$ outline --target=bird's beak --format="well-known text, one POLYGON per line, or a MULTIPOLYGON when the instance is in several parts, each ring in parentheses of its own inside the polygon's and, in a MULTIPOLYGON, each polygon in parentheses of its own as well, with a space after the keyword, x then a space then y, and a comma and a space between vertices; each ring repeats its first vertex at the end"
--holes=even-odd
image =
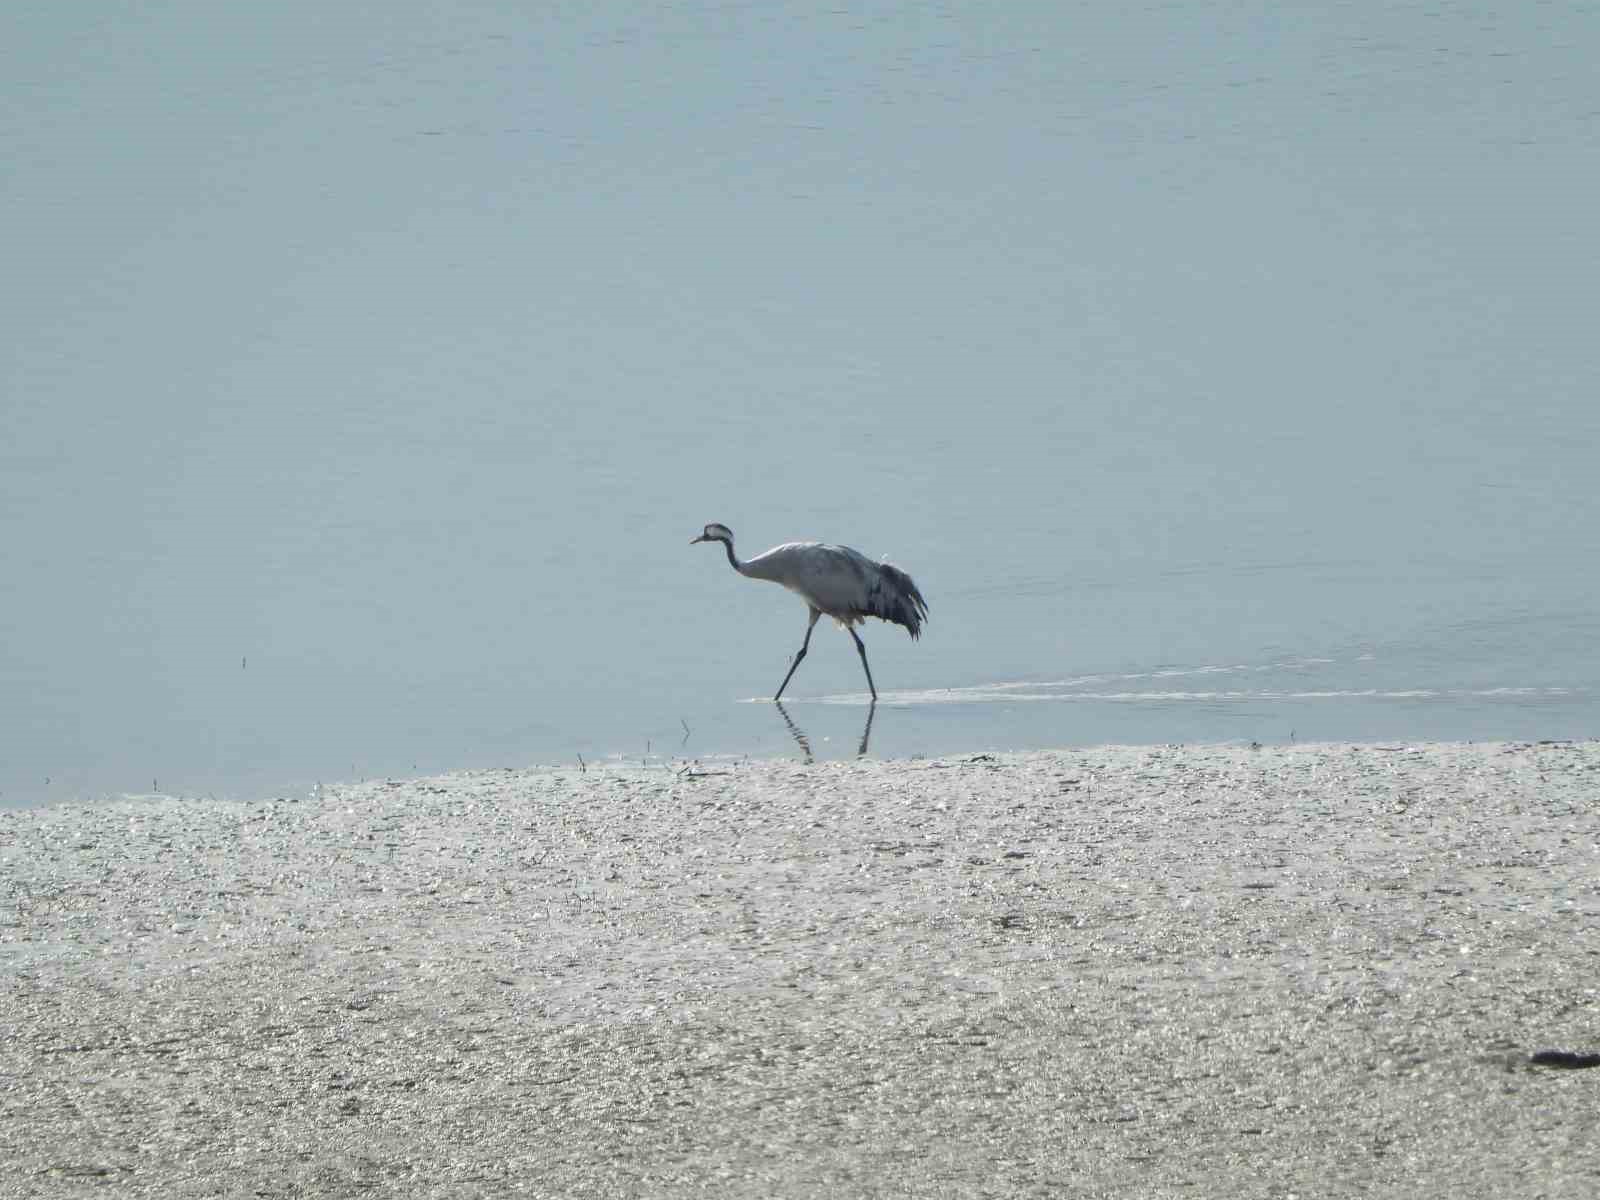
POLYGON ((708 540, 704 534, 703 534, 691 540, 690 544, 696 544, 708 540))

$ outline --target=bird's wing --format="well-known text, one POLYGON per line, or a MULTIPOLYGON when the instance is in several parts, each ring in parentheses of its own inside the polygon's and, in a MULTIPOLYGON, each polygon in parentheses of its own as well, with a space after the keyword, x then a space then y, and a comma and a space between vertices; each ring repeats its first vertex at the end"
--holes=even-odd
POLYGON ((776 582, 795 592, 813 606, 830 615, 843 618, 864 611, 873 564, 857 552, 844 547, 814 542, 799 542, 780 545, 746 562, 744 574, 776 582))
POLYGON ((875 617, 904 626, 913 638, 918 637, 928 608, 911 577, 888 563, 876 563, 851 547, 812 542, 782 544, 740 566, 745 575, 777 582, 797 594, 812 607, 847 625, 857 624, 867 617, 875 617))

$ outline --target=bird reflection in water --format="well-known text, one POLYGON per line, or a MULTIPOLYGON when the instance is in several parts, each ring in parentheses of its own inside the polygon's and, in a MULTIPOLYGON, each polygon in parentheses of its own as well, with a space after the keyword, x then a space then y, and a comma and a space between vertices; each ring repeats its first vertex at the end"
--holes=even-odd
MULTIPOLYGON (((781 701, 774 701, 775 705, 804 756, 804 760, 808 765, 815 762, 814 754, 807 734, 797 725, 781 701)), ((867 756, 871 732, 876 709, 876 698, 868 706, 866 719, 857 753, 858 758, 867 756)))

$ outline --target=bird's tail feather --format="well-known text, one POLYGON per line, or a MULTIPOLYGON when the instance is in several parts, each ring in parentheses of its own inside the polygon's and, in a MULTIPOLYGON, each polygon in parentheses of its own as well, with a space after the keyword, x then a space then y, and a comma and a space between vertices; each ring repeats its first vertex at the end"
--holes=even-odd
POLYGON ((870 615, 898 624, 906 628, 913 639, 920 637, 922 624, 927 618, 927 604, 916 585, 908 574, 886 561, 878 565, 878 573, 869 595, 870 615))

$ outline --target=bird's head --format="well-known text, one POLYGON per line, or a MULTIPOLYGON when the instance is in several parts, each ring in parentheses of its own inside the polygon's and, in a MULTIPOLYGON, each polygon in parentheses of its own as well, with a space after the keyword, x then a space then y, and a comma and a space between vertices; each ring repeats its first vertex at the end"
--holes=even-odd
POLYGON ((717 523, 706 524, 701 535, 691 540, 690 545, 709 541, 722 541, 731 546, 733 539, 733 532, 727 526, 717 523))

